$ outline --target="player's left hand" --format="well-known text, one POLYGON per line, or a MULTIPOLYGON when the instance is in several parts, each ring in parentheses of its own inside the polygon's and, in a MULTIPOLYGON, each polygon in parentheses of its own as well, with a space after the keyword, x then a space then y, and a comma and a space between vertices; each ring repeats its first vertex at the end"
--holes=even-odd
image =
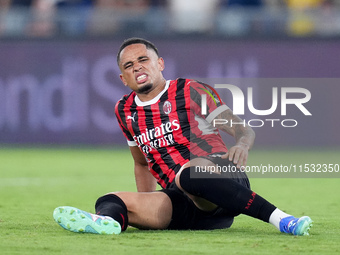
POLYGON ((238 168, 245 167, 247 163, 249 146, 244 145, 236 145, 232 147, 231 147, 227 153, 221 156, 221 158, 226 159, 228 158, 230 162, 231 160, 237 167, 238 168))

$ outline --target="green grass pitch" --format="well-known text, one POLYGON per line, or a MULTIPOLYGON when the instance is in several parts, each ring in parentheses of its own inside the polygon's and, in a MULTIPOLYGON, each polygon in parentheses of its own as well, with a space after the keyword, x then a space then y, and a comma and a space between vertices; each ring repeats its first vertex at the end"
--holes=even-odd
MULTIPOLYGON (((88 234, 79 234, 66 231, 57 225, 52 218, 52 213, 55 207, 68 204, 93 213, 95 200, 101 195, 111 191, 135 191, 132 160, 128 150, 92 149, 22 149, 8 148, 0 150, 0 254, 142 254, 282 254, 340 254, 340 223, 339 219, 340 205, 339 200, 340 178, 251 178, 252 189, 285 211, 298 216, 307 214, 315 221, 310 236, 298 237, 279 233, 273 226, 243 215, 236 218, 234 224, 230 229, 210 231, 143 231, 131 228, 119 235, 107 236, 88 234)), ((339 150, 319 150, 321 151, 303 150, 258 150, 251 151, 249 164, 259 164, 263 161, 279 164, 293 162, 297 164, 316 162, 320 160, 330 163, 339 163, 339 150)))

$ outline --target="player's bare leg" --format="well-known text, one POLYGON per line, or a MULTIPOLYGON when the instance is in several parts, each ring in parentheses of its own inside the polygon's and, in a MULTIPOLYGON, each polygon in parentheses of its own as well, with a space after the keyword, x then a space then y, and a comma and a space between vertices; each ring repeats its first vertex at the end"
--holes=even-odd
POLYGON ((126 205, 128 213, 128 217, 129 225, 142 229, 165 229, 170 223, 172 215, 172 204, 170 199, 165 193, 161 192, 115 192, 114 194, 118 196, 123 200, 126 205))

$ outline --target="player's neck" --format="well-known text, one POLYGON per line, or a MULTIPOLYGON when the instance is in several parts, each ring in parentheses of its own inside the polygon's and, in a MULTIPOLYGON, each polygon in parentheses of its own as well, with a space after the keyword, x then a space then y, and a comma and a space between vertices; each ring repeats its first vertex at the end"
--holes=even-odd
POLYGON ((158 84, 154 84, 151 90, 147 93, 136 93, 140 101, 145 102, 149 101, 153 99, 159 95, 164 89, 166 84, 166 80, 164 79, 162 79, 158 84))

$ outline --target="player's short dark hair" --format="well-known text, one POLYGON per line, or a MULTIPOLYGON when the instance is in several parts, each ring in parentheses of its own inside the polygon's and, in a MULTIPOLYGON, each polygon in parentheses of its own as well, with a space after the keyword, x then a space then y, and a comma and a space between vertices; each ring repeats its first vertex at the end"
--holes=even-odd
POLYGON ((145 45, 147 49, 152 49, 157 55, 159 58, 159 54, 158 50, 154 44, 149 41, 142 38, 133 37, 125 40, 124 41, 120 47, 117 56, 117 64, 119 65, 120 58, 120 54, 123 49, 128 46, 134 44, 143 44, 145 45))

